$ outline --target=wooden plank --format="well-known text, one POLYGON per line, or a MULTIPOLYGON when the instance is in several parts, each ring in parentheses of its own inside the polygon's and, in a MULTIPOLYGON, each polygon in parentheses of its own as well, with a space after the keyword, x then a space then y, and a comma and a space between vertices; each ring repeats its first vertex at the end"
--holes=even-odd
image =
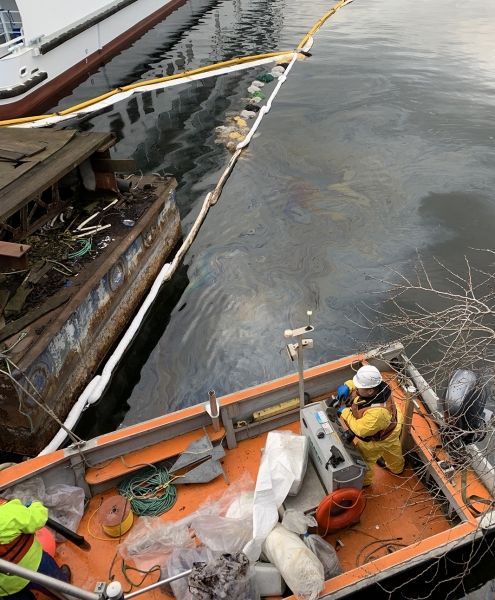
POLYGON ((40 261, 34 265, 29 274, 26 278, 22 285, 33 284, 33 285, 39 282, 44 275, 51 269, 53 265, 45 261, 40 261))
POLYGON ((39 162, 46 159, 60 149, 76 135, 76 131, 70 130, 57 131, 49 130, 35 130, 12 128, 1 128, 0 133, 0 145, 5 151, 6 156, 10 156, 10 160, 0 160, 0 190, 10 185, 31 169, 39 162), (29 156, 34 149, 38 149, 31 159, 29 156), (18 160, 22 157, 22 162, 12 162, 13 157, 18 160), (7 154, 14 151, 15 155, 7 154))
POLYGON ((18 315, 21 312, 27 298, 31 292, 33 288, 26 286, 20 286, 16 291, 14 295, 9 299, 4 311, 7 318, 9 317, 18 315))
POLYGON ((21 177, 0 189, 0 217, 4 220, 11 216, 30 201, 34 196, 38 195, 58 181, 65 175, 90 156, 103 144, 113 139, 112 133, 80 133, 56 152, 43 161, 38 163, 21 177))
POLYGON ((5 340, 19 332, 44 315, 62 305, 68 301, 71 295, 67 292, 63 294, 55 296, 49 299, 40 307, 31 311, 26 315, 15 321, 10 323, 0 330, 0 342, 5 340))
POLYGON ((0 141, 0 158, 18 161, 24 158, 33 156, 41 152, 46 149, 47 145, 46 143, 25 142, 17 140, 9 140, 8 143, 0 141))
POLYGON ((23 256, 30 250, 31 246, 27 244, 19 244, 10 242, 0 241, 0 256, 6 256, 10 257, 19 258, 23 256))
POLYGON ((4 309, 7 303, 10 293, 8 290, 4 289, 0 289, 0 314, 3 314, 4 309))

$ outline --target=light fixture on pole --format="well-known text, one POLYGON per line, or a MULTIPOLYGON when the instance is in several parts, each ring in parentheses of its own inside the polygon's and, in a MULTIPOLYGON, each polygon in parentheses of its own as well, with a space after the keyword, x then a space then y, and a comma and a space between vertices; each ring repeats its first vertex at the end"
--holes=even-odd
POLYGON ((306 348, 313 348, 313 339, 303 338, 305 334, 312 332, 314 328, 311 324, 312 311, 308 310, 307 312, 308 320, 308 325, 292 330, 289 329, 285 330, 284 335, 287 338, 296 338, 297 342, 287 344, 286 348, 290 360, 295 361, 297 357, 298 364, 299 386, 299 392, 300 408, 304 408, 304 381, 303 358, 303 350, 306 348))

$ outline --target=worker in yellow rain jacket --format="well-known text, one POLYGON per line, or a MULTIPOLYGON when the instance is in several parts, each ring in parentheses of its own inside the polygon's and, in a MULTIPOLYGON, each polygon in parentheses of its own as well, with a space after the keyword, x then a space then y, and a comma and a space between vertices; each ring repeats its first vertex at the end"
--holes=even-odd
MULTIPOLYGON (((25 568, 65 581, 70 581, 70 571, 67 565, 59 567, 55 561, 48 553, 44 552, 40 543, 34 533, 46 524, 49 510, 37 501, 31 503, 27 506, 23 505, 19 499, 14 499, 0 504, 0 558, 19 565, 25 568)), ((30 589, 43 589, 21 577, 0 573, 0 598, 11 600, 36 600, 30 589)))
POLYGON ((390 387, 382 379, 381 373, 375 366, 365 365, 358 370, 352 380, 347 381, 337 389, 337 397, 341 403, 351 404, 347 407, 341 406, 337 411, 357 439, 356 444, 369 467, 364 479, 363 486, 371 485, 375 463, 395 474, 401 474, 404 469, 405 462, 403 456, 400 437, 403 421, 403 415, 393 400, 390 387))

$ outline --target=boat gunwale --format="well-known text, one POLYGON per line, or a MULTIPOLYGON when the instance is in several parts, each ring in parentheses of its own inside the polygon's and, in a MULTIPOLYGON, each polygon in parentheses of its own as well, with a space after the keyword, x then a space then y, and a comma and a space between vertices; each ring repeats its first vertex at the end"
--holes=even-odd
MULTIPOLYGON (((130 453, 140 448, 151 446, 165 439, 159 435, 181 422, 190 425, 186 431, 198 430, 211 424, 211 419, 205 409, 205 403, 199 403, 170 413, 94 437, 83 444, 73 444, 64 449, 48 454, 36 457, 8 468, 0 472, 0 488, 5 488, 16 484, 33 475, 32 471, 28 472, 24 465, 31 465, 34 460, 39 467, 35 470, 43 472, 52 467, 61 466, 66 461, 68 465, 74 455, 82 455, 86 458, 94 458, 96 454, 100 455, 96 460, 96 464, 130 453), (117 450, 122 443, 126 443, 126 452, 118 451, 111 454, 112 450, 117 450), (144 437, 146 438, 143 443, 133 448, 133 443, 144 437), (106 450, 110 451, 108 455, 100 454, 106 450)), ((273 391, 280 390, 297 385, 297 375, 289 374, 265 383, 256 385, 234 393, 218 398, 222 421, 230 419, 224 410, 237 404, 241 405, 260 398, 273 391)), ((304 370, 305 381, 321 377, 348 367, 355 362, 359 362, 375 355, 380 349, 385 353, 389 351, 396 355, 400 354, 402 346, 397 344, 384 346, 367 353, 354 354, 318 365, 304 370)), ((174 437, 182 433, 175 432, 174 437)))
MULTIPOLYGON (((456 525, 450 529, 435 534, 422 539, 406 547, 397 549, 392 553, 377 558, 370 562, 352 569, 325 582, 325 586, 319 597, 324 598, 337 598, 342 597, 366 587, 372 583, 377 583, 397 574, 414 568, 430 560, 438 558, 453 550, 464 546, 475 541, 486 534, 487 529, 483 529, 478 522, 474 523, 465 521, 456 525), (374 572, 366 572, 370 566, 374 572), (406 569, 400 568, 404 565, 408 565, 406 569)), ((495 530, 495 524, 489 530, 495 530)), ((289 597, 294 600, 295 596, 289 597)))

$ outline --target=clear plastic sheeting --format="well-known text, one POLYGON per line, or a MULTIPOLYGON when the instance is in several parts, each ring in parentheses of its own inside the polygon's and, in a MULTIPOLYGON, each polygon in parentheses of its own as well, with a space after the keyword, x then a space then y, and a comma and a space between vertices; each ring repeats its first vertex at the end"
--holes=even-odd
POLYGON ((252 515, 253 499, 253 493, 246 492, 238 495, 227 509, 224 517, 217 514, 200 515, 191 520, 191 527, 203 544, 213 551, 224 553, 239 553, 252 537, 253 525, 252 515))
MULTIPOLYGON (((49 517, 60 523, 71 530, 76 531, 82 518, 84 511, 85 495, 83 489, 76 486, 72 486, 63 484, 46 488, 43 479, 37 477, 18 484, 12 488, 6 489, 2 496, 9 500, 17 498, 24 504, 35 501, 39 501, 49 510, 49 517)), ((57 539, 63 540, 64 538, 58 534, 56 534, 57 539)))
POLYGON ((164 522, 158 517, 145 517, 139 518, 127 537, 118 547, 121 556, 126 560, 133 560, 136 567, 147 571, 157 564, 162 568, 166 563, 173 551, 177 548, 181 549, 194 547, 194 542, 190 535, 187 525, 182 522, 164 522))
POLYGON ((317 600, 324 583, 324 567, 318 558, 305 544, 298 535, 285 529, 282 525, 278 524, 268 536, 263 546, 263 551, 269 561, 277 567, 286 583, 293 593, 301 600, 317 600))
POLYGON ((325 581, 343 573, 343 571, 335 549, 333 546, 320 536, 316 534, 309 534, 304 536, 303 541, 308 547, 318 558, 322 564, 324 569, 324 575, 325 581))
POLYGON ((289 431, 273 431, 268 433, 266 444, 261 461, 256 484, 253 506, 253 537, 244 548, 244 552, 253 563, 259 559, 263 542, 278 522, 279 517, 278 510, 298 479, 302 480, 307 463, 307 438, 305 443, 300 440, 305 436, 299 436, 289 431))

